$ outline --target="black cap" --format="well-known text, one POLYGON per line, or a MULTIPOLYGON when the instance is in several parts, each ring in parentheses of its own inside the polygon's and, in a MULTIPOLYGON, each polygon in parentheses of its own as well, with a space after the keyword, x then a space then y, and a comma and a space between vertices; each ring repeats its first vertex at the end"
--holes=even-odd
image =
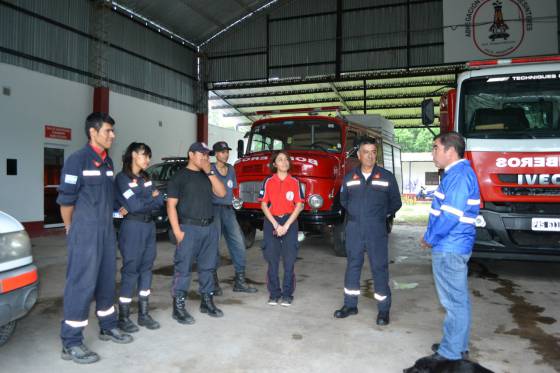
POLYGON ((213 149, 214 153, 226 150, 232 150, 225 141, 218 141, 220 142, 216 142, 213 146, 213 149))
POLYGON ((213 155, 213 153, 211 149, 203 142, 196 142, 192 144, 189 149, 189 152, 197 152, 206 153, 212 155, 213 155))

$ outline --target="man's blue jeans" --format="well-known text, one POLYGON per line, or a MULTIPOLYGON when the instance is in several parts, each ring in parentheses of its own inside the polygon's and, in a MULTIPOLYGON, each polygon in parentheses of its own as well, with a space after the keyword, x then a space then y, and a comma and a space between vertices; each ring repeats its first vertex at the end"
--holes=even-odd
MULTIPOLYGON (((218 237, 220 238, 222 233, 223 233, 236 273, 243 272, 245 271, 246 259, 246 251, 244 238, 237 220, 235 212, 231 207, 231 205, 220 205, 214 204, 214 221, 213 223, 218 231, 218 237)), ((216 259, 216 270, 218 269, 219 265, 219 249, 216 259)))
POLYGON ((448 359, 456 360, 461 358, 461 352, 468 351, 469 336, 471 320, 471 306, 469 294, 467 277, 468 273, 468 262, 471 254, 460 254, 445 252, 432 252, 432 266, 434 279, 436 288, 441 305, 446 309, 446 315, 443 326, 443 336, 439 347, 438 354, 448 359))

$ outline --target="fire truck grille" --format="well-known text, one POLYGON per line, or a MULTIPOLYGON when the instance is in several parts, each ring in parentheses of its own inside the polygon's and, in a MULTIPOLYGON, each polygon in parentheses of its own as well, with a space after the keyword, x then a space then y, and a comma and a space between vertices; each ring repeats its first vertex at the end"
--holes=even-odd
POLYGON ((521 230, 508 230, 510 238, 516 245, 523 246, 528 246, 535 247, 535 245, 541 247, 552 248, 556 248, 560 249, 560 232, 541 232, 521 230))
POLYGON ((240 183, 239 188, 239 195, 241 199, 245 202, 254 203, 258 201, 258 196, 260 188, 261 188, 262 182, 252 181, 254 182, 244 182, 240 183))
POLYGON ((560 196, 560 188, 535 188, 513 187, 502 187, 502 191, 505 195, 512 196, 560 196))

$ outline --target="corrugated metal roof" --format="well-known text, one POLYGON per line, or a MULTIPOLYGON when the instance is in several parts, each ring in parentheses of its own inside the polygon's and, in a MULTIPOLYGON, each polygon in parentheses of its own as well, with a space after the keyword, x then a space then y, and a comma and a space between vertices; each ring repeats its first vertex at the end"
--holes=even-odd
POLYGON ((160 0, 156 1, 150 0, 116 0, 115 2, 153 21, 158 23, 184 38, 198 45, 205 41, 214 34, 271 1, 269 0, 160 0))

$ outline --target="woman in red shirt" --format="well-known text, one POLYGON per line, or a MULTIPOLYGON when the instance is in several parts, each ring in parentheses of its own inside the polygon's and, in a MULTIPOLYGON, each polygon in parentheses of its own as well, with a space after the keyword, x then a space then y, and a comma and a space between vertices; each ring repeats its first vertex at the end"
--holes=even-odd
POLYGON ((291 306, 295 284, 294 266, 297 256, 298 244, 297 240, 298 232, 298 225, 297 218, 304 205, 304 196, 298 180, 289 174, 291 163, 289 154, 282 150, 272 154, 269 166, 273 174, 264 180, 259 196, 262 210, 265 216, 263 225, 264 237, 264 246, 263 250, 264 258, 268 262, 267 285, 270 295, 268 304, 277 305, 281 299, 282 306, 291 306), (280 287, 279 274, 279 262, 282 257, 284 265, 284 275, 282 288, 280 287))

